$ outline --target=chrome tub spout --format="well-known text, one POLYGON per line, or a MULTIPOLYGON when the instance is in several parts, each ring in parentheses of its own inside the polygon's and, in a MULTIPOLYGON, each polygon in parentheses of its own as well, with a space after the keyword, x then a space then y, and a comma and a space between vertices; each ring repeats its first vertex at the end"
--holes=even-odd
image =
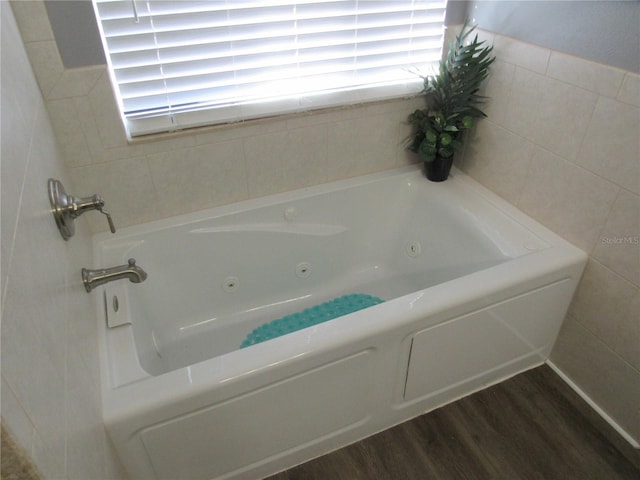
POLYGON ((136 265, 135 259, 130 258, 127 265, 118 266, 105 269, 90 270, 85 268, 82 269, 82 277, 85 288, 87 292, 91 292, 92 289, 100 285, 123 278, 127 278, 133 283, 140 283, 147 278, 147 273, 140 267, 136 265))

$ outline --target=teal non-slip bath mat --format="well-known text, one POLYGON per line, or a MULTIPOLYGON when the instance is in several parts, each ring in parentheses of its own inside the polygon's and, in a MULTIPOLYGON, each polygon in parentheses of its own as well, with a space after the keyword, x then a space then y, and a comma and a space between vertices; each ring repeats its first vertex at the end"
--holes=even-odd
POLYGON ((254 329, 245 339, 241 344, 239 348, 244 348, 265 341, 302 329, 372 306, 376 305, 384 301, 377 297, 365 294, 349 294, 304 310, 301 312, 288 315, 264 324, 254 329))

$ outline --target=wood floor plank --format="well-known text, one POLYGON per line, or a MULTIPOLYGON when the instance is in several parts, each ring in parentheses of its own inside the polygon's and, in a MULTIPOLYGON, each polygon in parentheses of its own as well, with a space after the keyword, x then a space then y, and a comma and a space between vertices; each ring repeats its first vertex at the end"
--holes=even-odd
POLYGON ((266 480, 492 480, 496 479, 515 480, 640 480, 640 452, 632 448, 547 366, 542 366, 512 378, 506 381, 344 448, 271 477, 266 480))

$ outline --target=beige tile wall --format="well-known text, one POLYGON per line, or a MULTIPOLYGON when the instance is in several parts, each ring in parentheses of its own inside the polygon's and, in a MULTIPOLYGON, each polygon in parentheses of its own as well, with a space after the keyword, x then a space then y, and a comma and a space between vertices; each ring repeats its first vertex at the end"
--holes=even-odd
MULTIPOLYGON (((487 86, 489 119, 482 121, 469 137, 464 154, 457 162, 476 179, 589 253, 589 266, 551 359, 630 434, 640 440, 640 416, 636 399, 640 397, 639 347, 640 342, 638 221, 640 205, 640 76, 491 33, 485 32, 498 57, 487 86)), ((409 130, 403 123, 408 113, 421 103, 420 99, 397 101, 315 114, 252 122, 128 144, 121 127, 104 67, 64 71, 41 2, 30 2, 15 9, 52 122, 77 193, 103 193, 119 227, 249 198, 398 166, 415 161, 401 145, 409 130)), ((104 231, 107 225, 99 215, 89 218, 92 231, 104 231)))
POLYGON ((536 46, 484 32, 486 39, 494 42, 497 59, 486 87, 486 94, 491 97, 486 109, 489 118, 479 123, 468 139, 464 157, 459 163, 468 173, 525 212, 589 253, 589 262, 551 359, 566 374, 630 435, 640 442, 640 259, 640 76, 635 74, 536 46))
MULTIPOLYGON (((59 233, 49 209, 47 178, 60 178, 66 185, 69 179, 9 3, 0 1, 1 37, 1 79, 0 83, 2 135, 1 142, 1 269, 2 301, 1 362, 2 428, 7 430, 37 468, 43 478, 77 480, 123 480, 125 476, 108 440, 102 421, 97 350, 97 325, 92 298, 82 288, 80 269, 92 263, 91 238, 86 226, 80 221, 74 238, 66 243, 59 233)), ((17 450, 2 449, 3 478, 26 478, 26 470, 13 477, 4 468, 17 450)))

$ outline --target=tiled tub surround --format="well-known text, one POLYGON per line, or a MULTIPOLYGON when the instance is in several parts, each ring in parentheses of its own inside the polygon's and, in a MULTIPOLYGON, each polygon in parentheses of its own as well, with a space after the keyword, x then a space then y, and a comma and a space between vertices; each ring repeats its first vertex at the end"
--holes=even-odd
POLYGON ((69 179, 34 76, 9 4, 4 1, 0 3, 1 37, 1 79, 0 84, 2 109, 1 186, 2 358, 1 408, 3 436, 2 457, 2 478, 29 478, 29 466, 12 471, 21 449, 43 478, 61 480, 124 480, 122 469, 108 439, 102 422, 97 349, 97 324, 91 314, 92 300, 83 291, 78 269, 91 262, 91 236, 83 222, 79 222, 75 237, 69 242, 63 241, 50 214, 46 185, 48 177, 61 178, 66 184, 69 179), (7 431, 20 448, 4 448, 7 431))
MULTIPOLYGON (((14 2, 23 29, 27 47, 64 157, 78 192, 99 191, 104 197, 118 227, 130 225, 274 193, 402 166, 416 161, 403 147, 411 129, 405 122, 408 113, 424 103, 418 98, 334 110, 317 114, 291 116, 153 137, 128 143, 121 122, 105 66, 64 70, 50 28, 46 29, 34 19, 46 14, 44 7, 37 9, 38 2, 14 2)), ((87 218, 93 232, 105 230, 101 219, 87 218)))
POLYGON ((485 36, 494 43, 497 58, 487 83, 486 92, 491 98, 486 109, 487 116, 469 136, 461 166, 471 176, 588 253, 590 260, 550 360, 637 443, 640 438, 640 206, 640 76, 635 74, 485 32, 485 36))
MULTIPOLYGON (((552 358, 556 364, 631 436, 640 439, 640 419, 636 400, 640 395, 640 349, 633 347, 640 342, 638 228, 640 153, 640 76, 498 35, 484 34, 494 42, 497 59, 487 86, 489 118, 478 123, 458 164, 476 179, 591 254, 589 265, 552 358)), ((402 122, 421 99, 397 101, 286 119, 276 119, 164 137, 128 145, 120 124, 104 67, 64 70, 41 2, 17 2, 13 5, 76 192, 83 194, 97 191, 104 195, 118 225, 125 226, 244 199, 394 167, 414 161, 401 146, 408 129, 402 122)), ((106 221, 96 216, 88 219, 94 232, 106 230, 106 221)))

